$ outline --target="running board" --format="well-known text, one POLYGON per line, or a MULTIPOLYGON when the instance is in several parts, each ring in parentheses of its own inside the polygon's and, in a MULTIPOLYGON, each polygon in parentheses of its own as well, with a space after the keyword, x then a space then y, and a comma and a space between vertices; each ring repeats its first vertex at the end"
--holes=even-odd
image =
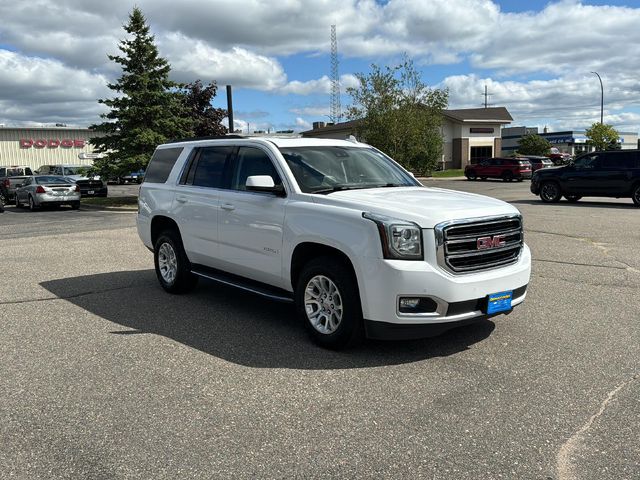
POLYGON ((249 280, 233 275, 221 272, 198 265, 197 268, 192 269, 191 273, 200 277, 208 279, 225 285, 230 286, 262 296, 279 302, 294 303, 293 294, 281 289, 249 280))

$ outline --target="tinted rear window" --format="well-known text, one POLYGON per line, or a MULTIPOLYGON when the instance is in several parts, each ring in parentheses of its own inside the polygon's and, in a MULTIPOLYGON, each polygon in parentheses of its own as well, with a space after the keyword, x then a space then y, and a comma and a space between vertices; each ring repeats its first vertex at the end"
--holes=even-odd
POLYGON ((604 159, 604 165, 607 167, 628 169, 635 168, 640 168, 640 156, 638 152, 634 151, 627 152, 623 152, 607 153, 604 159))
POLYGON ((192 182, 194 186, 217 188, 223 187, 223 175, 227 159, 233 151, 233 147, 229 146, 220 146, 218 147, 203 147, 200 151, 192 182))
POLYGON ((183 150, 183 147, 178 147, 174 148, 156 149, 151 159, 146 171, 144 182, 155 183, 165 183, 172 169, 183 150))

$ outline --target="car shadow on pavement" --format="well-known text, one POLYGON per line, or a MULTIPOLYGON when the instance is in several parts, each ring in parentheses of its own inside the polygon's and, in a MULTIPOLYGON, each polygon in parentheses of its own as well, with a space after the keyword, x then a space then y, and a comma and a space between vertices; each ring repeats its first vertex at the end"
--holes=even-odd
POLYGON ((533 199, 529 200, 510 200, 509 203, 514 204, 539 205, 546 206, 580 207, 602 208, 633 209, 637 209, 637 208, 630 199, 627 199, 629 203, 623 203, 600 201, 595 200, 593 201, 581 199, 577 202, 573 203, 563 200, 557 203, 552 203, 546 204, 539 199, 533 199))
POLYGON ((202 281, 192 293, 184 295, 171 295, 164 292, 158 284, 154 270, 142 270, 107 273, 75 277, 43 282, 42 286, 56 296, 122 327, 112 328, 109 333, 121 336, 123 343, 134 334, 154 334, 163 336, 230 362, 256 368, 326 369, 363 368, 408 363, 455 354, 488 337, 496 326, 486 319, 433 338, 399 342, 367 341, 346 351, 338 352, 323 349, 313 344, 297 319, 292 305, 273 302, 258 296, 208 281, 202 281))

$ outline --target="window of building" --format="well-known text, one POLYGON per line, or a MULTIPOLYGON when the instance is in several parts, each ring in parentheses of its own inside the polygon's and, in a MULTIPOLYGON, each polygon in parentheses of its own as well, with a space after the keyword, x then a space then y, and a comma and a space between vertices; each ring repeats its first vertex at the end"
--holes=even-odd
POLYGON ((493 146, 471 146, 470 149, 470 163, 478 163, 483 160, 492 157, 493 153, 493 146))

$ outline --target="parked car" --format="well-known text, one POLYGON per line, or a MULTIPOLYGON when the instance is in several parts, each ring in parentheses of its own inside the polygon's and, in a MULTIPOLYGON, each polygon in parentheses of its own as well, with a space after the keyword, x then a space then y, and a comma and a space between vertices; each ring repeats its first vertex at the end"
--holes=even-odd
POLYGON ((87 177, 86 173, 90 166, 86 165, 80 165, 60 164, 58 165, 44 165, 39 168, 38 174, 43 175, 54 175, 63 176, 74 180, 79 187, 83 197, 106 197, 108 194, 108 186, 98 177, 87 177))
POLYGON ((131 172, 127 174, 122 177, 123 183, 135 183, 139 184, 142 183, 145 173, 145 172, 142 168, 141 170, 133 172, 131 172))
POLYGON ((531 178, 532 171, 531 166, 528 160, 524 159, 504 157, 497 157, 483 160, 479 163, 466 165, 464 173, 468 180, 475 180, 479 178, 482 180, 489 178, 499 178, 505 181, 510 181, 514 180, 521 181, 526 178, 531 178))
POLYGON ((557 202, 564 196, 569 202, 576 202, 585 196, 631 198, 636 206, 640 206, 640 150, 618 150, 587 153, 579 157, 571 164, 566 166, 539 170, 533 174, 530 190, 534 194, 540 196, 541 200, 548 203, 557 202))
POLYGON ((555 165, 565 165, 569 164, 572 160, 571 154, 567 153, 562 153, 558 152, 556 153, 551 153, 547 156, 554 164, 555 165))
POLYGON ((175 294, 191 291, 200 277, 296 305, 298 315, 315 341, 324 347, 341 348, 360 338, 401 339, 429 336, 490 316, 507 313, 524 301, 531 270, 531 253, 524 243, 522 218, 517 208, 497 199, 465 193, 424 187, 396 162, 369 145, 341 139, 226 138, 183 141, 159 146, 152 157, 139 193, 138 233, 144 245, 153 251, 156 274, 162 289, 175 294))
POLYGON ((27 176, 33 175, 33 172, 31 168, 27 166, 0 166, 0 200, 3 199, 5 203, 9 203, 13 201, 15 193, 15 185, 22 183, 27 176))
POLYGON ((52 206, 69 205, 74 209, 78 209, 80 205, 81 194, 79 186, 72 179, 67 177, 48 175, 35 175, 25 179, 23 183, 16 188, 15 201, 15 206, 19 208, 26 204, 32 210, 46 206, 52 206))
POLYGON ((554 166, 553 161, 546 157, 542 156, 523 156, 517 157, 529 161, 531 165, 532 173, 542 168, 550 168, 554 166))

